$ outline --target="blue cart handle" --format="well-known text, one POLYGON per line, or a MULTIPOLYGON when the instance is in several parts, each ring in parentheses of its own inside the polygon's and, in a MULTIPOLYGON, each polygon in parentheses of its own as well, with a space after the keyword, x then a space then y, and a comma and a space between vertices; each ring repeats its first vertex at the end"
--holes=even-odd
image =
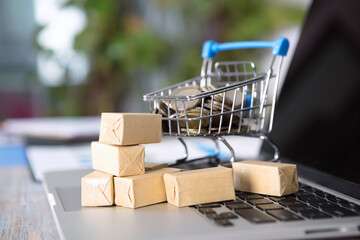
POLYGON ((272 54, 275 55, 286 56, 289 46, 289 42, 287 38, 282 38, 282 37, 272 41, 249 41, 235 42, 223 43, 219 43, 212 41, 206 41, 203 45, 202 54, 202 58, 215 58, 217 52, 222 51, 238 49, 257 48, 272 48, 272 54))

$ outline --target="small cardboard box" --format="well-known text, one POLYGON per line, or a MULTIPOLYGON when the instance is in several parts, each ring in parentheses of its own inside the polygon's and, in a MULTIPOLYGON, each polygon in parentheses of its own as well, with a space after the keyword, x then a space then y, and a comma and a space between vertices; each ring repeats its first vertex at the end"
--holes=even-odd
POLYGON ((128 177, 114 177, 115 195, 115 204, 124 207, 132 208, 136 208, 158 203, 166 201, 166 196, 164 183, 163 176, 164 173, 181 171, 180 169, 172 168, 164 168, 156 170, 150 171, 143 175, 134 176, 128 177))
POLYGON ((125 146, 120 146, 104 144, 99 142, 92 142, 91 146, 92 156, 92 165, 94 169, 108 173, 117 176, 129 176, 143 174, 145 173, 145 164, 144 160, 145 156, 145 150, 144 146, 139 145, 125 146))
POLYGON ((236 162, 232 164, 234 176, 234 185, 236 190, 255 193, 267 195, 277 196, 281 196, 296 193, 298 190, 298 178, 296 165, 292 164, 270 162, 260 161, 244 161, 242 162, 236 162))
POLYGON ((193 170, 174 173, 168 173, 164 174, 164 178, 167 198, 168 202, 178 207, 180 207, 219 201, 231 200, 235 199, 235 194, 233 182, 232 169, 223 167, 214 167, 205 169, 193 170))
POLYGON ((159 169, 163 168, 167 168, 168 166, 168 164, 164 163, 155 163, 145 162, 145 171, 150 171, 159 169))
POLYGON ((131 145, 138 144, 157 143, 161 142, 162 129, 161 128, 161 114, 131 113, 102 113, 101 118, 101 124, 99 137, 99 141, 105 143, 117 145, 131 145))
POLYGON ((81 200, 82 206, 108 206, 114 204, 114 194, 113 175, 105 173, 99 171, 95 171, 81 178, 81 200))

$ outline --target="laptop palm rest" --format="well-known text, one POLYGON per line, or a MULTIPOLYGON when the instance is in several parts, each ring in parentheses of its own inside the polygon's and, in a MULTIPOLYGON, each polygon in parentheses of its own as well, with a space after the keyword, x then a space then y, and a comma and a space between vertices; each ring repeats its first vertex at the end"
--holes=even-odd
POLYGON ((79 211, 82 209, 81 202, 81 187, 79 186, 76 186, 72 187, 68 187, 56 188, 56 191, 58 195, 61 202, 62 208, 63 206, 64 211, 68 212, 69 211, 79 211))

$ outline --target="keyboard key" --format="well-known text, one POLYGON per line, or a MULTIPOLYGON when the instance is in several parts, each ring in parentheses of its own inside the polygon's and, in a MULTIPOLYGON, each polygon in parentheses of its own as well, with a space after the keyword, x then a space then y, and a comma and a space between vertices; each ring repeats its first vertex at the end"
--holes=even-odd
POLYGON ((239 203, 235 204, 227 204, 226 207, 232 210, 237 209, 248 209, 252 208, 252 206, 248 204, 244 203, 239 203))
POLYGON ((298 198, 301 197, 310 197, 314 196, 314 194, 307 192, 298 192, 294 195, 298 198))
POLYGON ((217 225, 224 226, 233 226, 233 223, 232 223, 226 219, 217 219, 214 221, 217 225))
POLYGON ((280 198, 287 199, 294 199, 297 197, 293 194, 289 195, 283 196, 280 198))
POLYGON ((263 204, 257 205, 258 208, 262 210, 278 209, 283 209, 283 207, 273 203, 271 204, 263 204))
POLYGON ((199 208, 199 211, 204 214, 215 213, 215 211, 211 208, 199 208))
POLYGON ((253 199, 263 199, 264 197, 260 195, 256 194, 248 193, 241 193, 238 195, 236 195, 242 199, 246 200, 253 199))
POLYGON ((326 201, 326 200, 320 197, 312 196, 308 197, 304 197, 302 196, 298 198, 301 200, 307 202, 317 202, 326 201))
POLYGON ((354 211, 360 214, 360 206, 356 205, 358 206, 355 206, 351 208, 352 210, 353 211, 354 211))
POLYGON ((323 212, 317 211, 319 212, 303 212, 302 215, 303 216, 306 218, 311 219, 316 219, 327 218, 331 218, 333 217, 323 212))
POLYGON ((338 203, 344 206, 349 204, 350 202, 349 201, 338 198, 337 201, 338 203))
POLYGON ((198 209, 199 208, 220 208, 221 206, 221 204, 217 203, 207 203, 209 204, 204 204, 196 205, 198 209))
POLYGON ((274 201, 286 200, 289 199, 293 200, 295 199, 295 195, 289 195, 285 196, 279 197, 270 196, 269 198, 274 201))
POLYGON ((315 190, 311 187, 309 186, 305 186, 303 187, 302 188, 302 189, 308 191, 308 192, 312 192, 315 190))
POLYGON ((360 207, 360 205, 356 204, 352 202, 349 202, 351 208, 353 208, 360 207))
POLYGON ((282 200, 278 202, 280 204, 287 207, 291 206, 304 205, 306 205, 302 202, 294 199, 292 200, 282 200))
POLYGON ((274 201, 279 201, 284 199, 285 198, 279 197, 270 196, 269 198, 274 201))
POLYGON ((360 215, 356 213, 347 209, 341 207, 338 207, 334 208, 328 208, 324 209, 325 212, 331 215, 338 217, 356 216, 358 216, 360 215))
POLYGON ((252 204, 258 205, 259 204, 266 204, 273 203, 273 202, 267 199, 250 199, 252 200, 248 200, 246 201, 252 204))
POLYGON ((312 207, 305 205, 301 205, 303 206, 295 206, 289 207, 292 211, 300 213, 307 212, 319 212, 319 210, 312 207))
POLYGON ((326 193, 326 197, 329 198, 333 198, 337 199, 337 197, 336 196, 329 193, 326 193))
POLYGON ((326 194, 324 193, 317 193, 316 196, 324 198, 326 197, 326 194))
POLYGON ((313 193, 318 194, 324 194, 326 193, 321 190, 315 189, 314 189, 313 193))
POLYGON ((231 204, 245 203, 243 202, 245 201, 241 200, 237 199, 237 200, 224 201, 223 203, 226 205, 231 204))
POLYGON ((284 210, 268 210, 267 213, 268 213, 281 221, 290 221, 299 220, 303 220, 303 218, 289 211, 282 209, 284 210))
POLYGON ((310 205, 317 208, 329 208, 338 207, 339 205, 332 202, 310 202, 310 205))
POLYGON ((254 209, 243 209, 241 210, 235 210, 236 213, 247 220, 253 223, 265 223, 276 222, 272 218, 263 213, 258 210, 254 209))
POLYGON ((334 197, 330 196, 326 196, 326 199, 335 203, 337 203, 338 199, 338 197, 337 199, 334 195, 334 197))
POLYGON ((318 190, 317 189, 314 193, 318 196, 323 197, 327 196, 325 195, 327 194, 322 191, 318 190))
POLYGON ((239 217, 237 216, 232 212, 225 212, 220 214, 219 215, 219 216, 225 219, 236 219, 239 217))
POLYGON ((343 200, 339 202, 342 206, 348 208, 352 209, 359 208, 360 206, 354 203, 344 200, 343 200))
POLYGON ((215 213, 210 213, 206 214, 206 218, 207 217, 212 220, 216 220, 223 219, 223 217, 214 212, 215 213))
POLYGON ((313 195, 313 193, 311 192, 303 191, 299 191, 293 194, 296 196, 303 195, 313 195))

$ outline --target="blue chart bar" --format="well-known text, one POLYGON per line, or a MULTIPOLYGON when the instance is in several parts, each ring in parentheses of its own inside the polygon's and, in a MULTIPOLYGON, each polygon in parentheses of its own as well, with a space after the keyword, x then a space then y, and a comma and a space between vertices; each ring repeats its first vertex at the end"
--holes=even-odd
POLYGON ((22 145, 10 145, 6 146, 0 146, 0 167, 6 167, 13 166, 26 165, 27 161, 25 151, 25 147, 22 145))

